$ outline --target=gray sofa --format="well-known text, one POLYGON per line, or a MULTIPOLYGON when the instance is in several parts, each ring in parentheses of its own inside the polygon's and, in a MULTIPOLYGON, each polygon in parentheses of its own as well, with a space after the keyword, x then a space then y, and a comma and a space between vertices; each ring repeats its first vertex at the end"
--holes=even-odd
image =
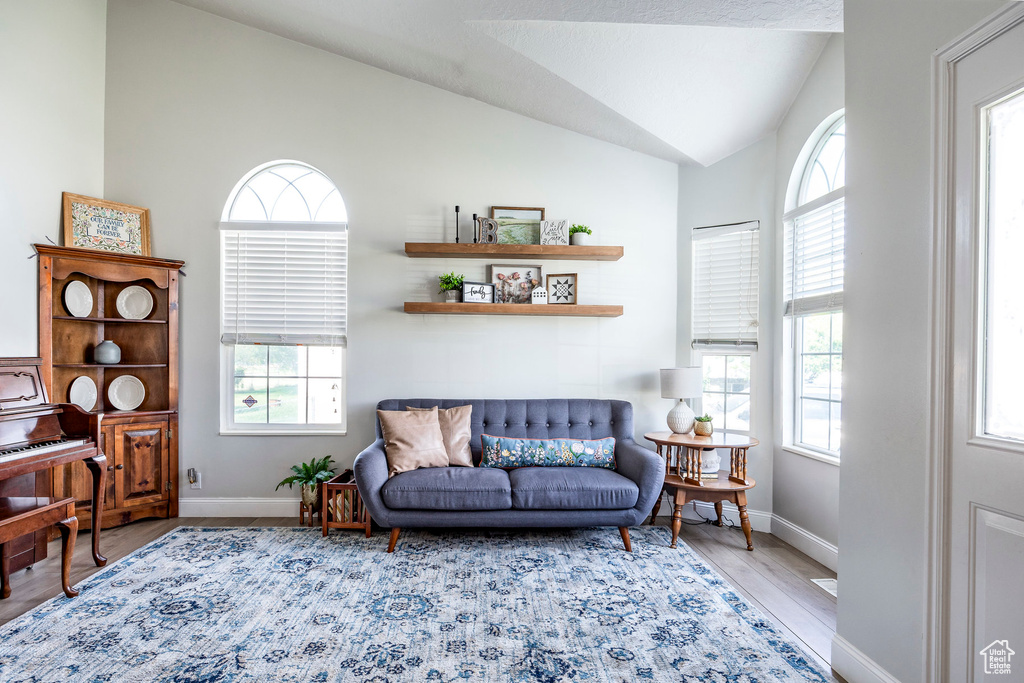
POLYGON ((379 420, 376 425, 376 441, 356 457, 354 467, 355 480, 362 500, 375 522, 392 529, 388 552, 393 552, 401 528, 476 527, 569 527, 618 526, 627 552, 631 550, 628 527, 642 524, 659 497, 664 479, 664 464, 656 454, 633 441, 633 410, 627 401, 575 399, 520 400, 392 399, 379 402, 379 410, 404 410, 407 406, 447 408, 472 404, 472 449, 475 463, 480 463, 481 434, 535 439, 554 438, 591 439, 615 437, 616 470, 590 467, 528 467, 510 470, 473 467, 423 468, 389 477, 379 420))

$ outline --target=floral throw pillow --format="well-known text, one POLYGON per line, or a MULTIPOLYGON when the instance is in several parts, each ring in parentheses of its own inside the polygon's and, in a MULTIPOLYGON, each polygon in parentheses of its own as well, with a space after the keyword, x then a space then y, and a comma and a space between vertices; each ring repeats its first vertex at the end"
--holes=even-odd
POLYGON ((614 436, 596 440, 564 439, 529 439, 500 437, 483 434, 481 438, 482 444, 482 454, 481 467, 508 468, 539 466, 588 467, 615 468, 614 448, 615 444, 614 436))

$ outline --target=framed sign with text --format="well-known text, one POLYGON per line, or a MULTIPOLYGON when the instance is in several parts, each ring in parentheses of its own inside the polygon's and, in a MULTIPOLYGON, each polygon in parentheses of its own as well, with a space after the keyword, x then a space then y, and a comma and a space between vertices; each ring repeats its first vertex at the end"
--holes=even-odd
POLYGON ((150 256, 150 240, 149 209, 65 192, 63 196, 63 233, 65 246, 144 256, 150 256))

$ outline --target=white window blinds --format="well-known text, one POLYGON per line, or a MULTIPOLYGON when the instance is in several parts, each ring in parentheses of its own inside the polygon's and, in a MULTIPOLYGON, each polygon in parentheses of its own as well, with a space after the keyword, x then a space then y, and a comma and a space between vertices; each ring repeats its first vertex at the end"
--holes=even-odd
POLYGON ((323 225, 307 225, 302 229, 233 229, 231 223, 222 223, 223 257, 223 301, 222 342, 226 344, 251 344, 345 346, 347 341, 347 226, 336 224, 333 230, 323 225))
POLYGON ((799 208, 794 216, 787 216, 785 222, 784 315, 790 316, 842 310, 843 301, 844 247, 845 210, 843 188, 808 206, 799 208))
POLYGON ((693 318, 693 346, 703 346, 720 344, 757 345, 759 282, 759 221, 694 229, 693 234, 693 288, 692 292, 693 318))

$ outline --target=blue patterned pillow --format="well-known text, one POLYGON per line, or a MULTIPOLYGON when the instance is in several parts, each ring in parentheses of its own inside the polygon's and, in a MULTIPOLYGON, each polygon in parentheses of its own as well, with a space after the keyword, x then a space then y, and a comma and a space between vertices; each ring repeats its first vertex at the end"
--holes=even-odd
POLYGON ((596 440, 564 439, 528 439, 499 437, 483 434, 481 438, 482 454, 481 467, 509 468, 540 466, 595 467, 615 469, 614 451, 615 445, 614 436, 596 440))

